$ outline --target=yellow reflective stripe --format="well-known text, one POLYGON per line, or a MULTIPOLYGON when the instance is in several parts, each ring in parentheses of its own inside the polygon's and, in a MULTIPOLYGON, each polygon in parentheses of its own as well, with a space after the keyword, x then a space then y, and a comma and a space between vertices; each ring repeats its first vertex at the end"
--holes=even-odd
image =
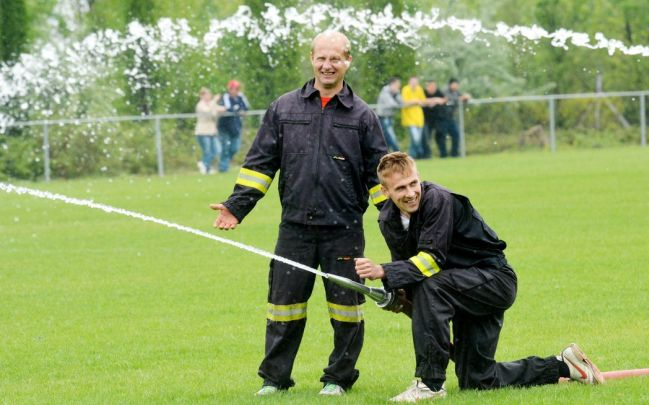
POLYGON ((350 306, 331 303, 327 302, 329 313, 331 318, 343 322, 350 322, 357 323, 363 321, 363 313, 361 305, 352 305, 350 306))
POLYGON ((433 257, 429 254, 422 251, 417 254, 409 259, 425 276, 429 277, 436 273, 440 271, 439 266, 433 257))
POLYGON ((235 184, 237 184, 257 189, 258 190, 265 194, 270 186, 272 182, 272 178, 262 173, 258 172, 245 168, 241 168, 237 179, 235 184))
POLYGON ((380 184, 373 187, 369 190, 370 197, 373 204, 376 205, 386 200, 387 200, 387 198, 383 193, 381 189, 381 185, 380 184))
POLYGON ((276 305, 268 302, 267 314, 267 318, 272 321, 281 322, 291 321, 298 320, 306 318, 307 308, 307 303, 301 303, 286 305, 276 305))

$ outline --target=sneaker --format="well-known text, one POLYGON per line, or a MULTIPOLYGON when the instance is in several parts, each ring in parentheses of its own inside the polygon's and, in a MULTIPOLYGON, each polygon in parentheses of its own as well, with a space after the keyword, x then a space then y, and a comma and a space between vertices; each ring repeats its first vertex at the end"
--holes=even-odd
POLYGON ((279 392, 279 390, 276 386, 270 385, 263 385, 260 390, 256 392, 255 396, 264 396, 271 395, 275 394, 279 392))
POLYGON ((570 371, 570 378, 575 381, 586 384, 601 384, 605 383, 604 377, 595 364, 590 361, 583 351, 579 347, 577 344, 573 343, 562 351, 558 359, 564 362, 568 367, 570 371))
POLYGON ((326 383, 322 389, 319 393, 319 395, 337 396, 341 396, 345 394, 345 391, 341 386, 334 383, 326 383))
POLYGON ((427 387, 424 383, 419 380, 415 380, 411 386, 405 391, 398 395, 390 399, 390 401, 395 402, 407 402, 414 403, 418 401, 425 400, 431 400, 444 398, 446 395, 446 391, 444 386, 438 391, 434 391, 427 387))
POLYGON ((205 174, 207 173, 207 169, 202 161, 197 161, 197 166, 201 174, 205 174))

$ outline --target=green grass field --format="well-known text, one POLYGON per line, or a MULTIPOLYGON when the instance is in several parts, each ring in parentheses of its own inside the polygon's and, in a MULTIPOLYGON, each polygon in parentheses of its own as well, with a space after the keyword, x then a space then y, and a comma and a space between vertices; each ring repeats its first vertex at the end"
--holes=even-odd
MULTIPOLYGON (((318 398, 320 370, 325 366, 332 339, 321 281, 310 299, 308 325, 293 373, 297 386, 288 393, 271 398, 254 398, 261 381, 255 374, 263 353, 268 260, 197 236, 118 215, 0 191, 0 404, 109 403, 312 404, 322 403, 379 404, 403 390, 412 380, 415 365, 408 318, 365 305, 366 341, 358 366, 362 377, 345 398, 318 398)), ((496 358, 501 361, 556 353, 572 341, 578 342, 602 370, 649 368, 649 149, 631 148, 503 154, 419 163, 422 176, 470 197, 485 219, 509 245, 506 252, 520 279, 517 303, 507 313, 496 358)), ((136 177, 102 178, 19 184, 125 208, 210 232, 214 216, 207 203, 222 201, 231 190, 236 174, 207 176, 190 173, 158 178, 136 177)), ((460 392, 450 368, 446 403, 525 404, 544 403, 649 403, 649 377, 631 378, 592 388, 575 384, 482 392, 460 392)), ((272 251, 280 215, 276 191, 272 191, 236 231, 217 234, 272 251)), ((383 262, 389 257, 376 225, 377 212, 371 209, 366 216, 367 256, 383 262)))

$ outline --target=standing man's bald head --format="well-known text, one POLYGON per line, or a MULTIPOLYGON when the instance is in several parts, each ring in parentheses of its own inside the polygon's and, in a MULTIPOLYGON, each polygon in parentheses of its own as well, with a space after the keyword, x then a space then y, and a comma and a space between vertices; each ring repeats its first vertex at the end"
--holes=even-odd
POLYGON ((315 36, 312 41, 311 48, 311 55, 316 47, 317 43, 320 43, 324 41, 335 43, 341 46, 344 53, 346 57, 351 59, 351 43, 345 35, 340 32, 336 31, 325 31, 315 36))
POLYGON ((342 90, 344 78, 352 60, 351 53, 351 45, 349 40, 343 33, 332 31, 326 31, 319 34, 313 39, 310 58, 313 68, 315 81, 314 87, 320 91, 320 96, 328 98, 332 97, 342 90))

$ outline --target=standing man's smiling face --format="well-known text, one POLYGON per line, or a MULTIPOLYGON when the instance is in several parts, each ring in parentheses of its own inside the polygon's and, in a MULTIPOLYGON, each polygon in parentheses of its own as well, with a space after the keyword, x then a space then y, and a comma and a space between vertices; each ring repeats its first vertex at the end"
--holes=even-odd
POLYGON ((346 73, 349 68, 352 58, 349 52, 349 41, 343 34, 336 32, 326 32, 317 36, 313 41, 311 55, 311 61, 313 68, 315 80, 314 87, 324 94, 325 97, 333 96, 342 89, 343 81, 346 73))

